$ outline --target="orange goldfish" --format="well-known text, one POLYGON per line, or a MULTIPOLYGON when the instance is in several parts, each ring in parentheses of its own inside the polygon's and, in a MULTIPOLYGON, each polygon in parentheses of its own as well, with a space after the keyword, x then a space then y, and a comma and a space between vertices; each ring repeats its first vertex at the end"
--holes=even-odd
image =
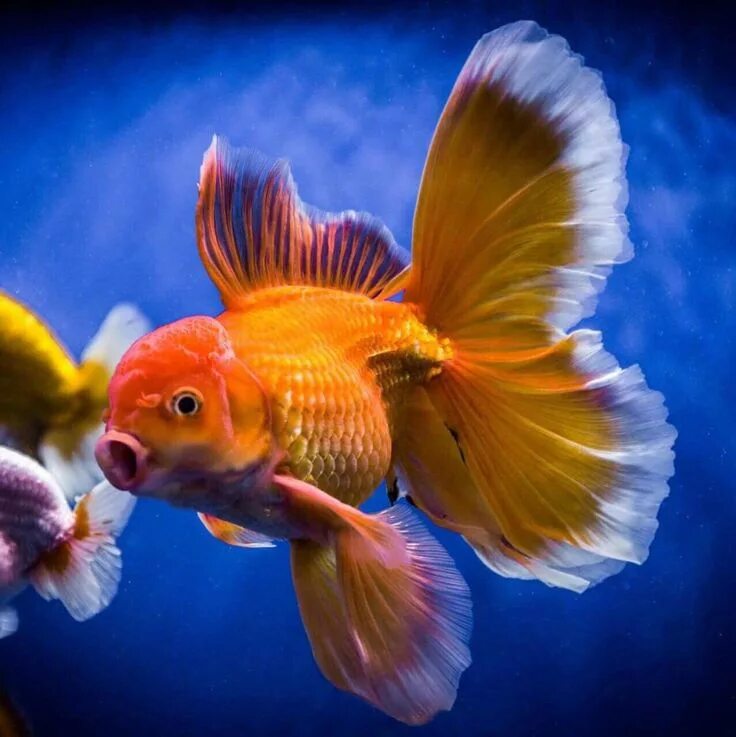
POLYGON ((480 39, 459 76, 432 140, 418 196, 410 261, 380 221, 364 213, 325 214, 301 202, 287 166, 214 139, 201 168, 195 232, 201 257, 226 306, 221 316, 184 318, 140 338, 122 358, 111 381, 105 434, 97 444, 96 458, 113 486, 197 510, 210 533, 232 545, 250 547, 287 539, 301 615, 318 665, 328 680, 408 724, 422 724, 453 705, 461 675, 470 663, 471 605, 467 587, 452 562, 403 503, 374 516, 357 509, 384 480, 393 500, 405 494, 431 522, 462 535, 486 565, 498 573, 580 591, 647 555, 673 468, 673 437, 661 395, 648 389, 638 367, 621 369, 592 330, 569 330, 591 310, 612 265, 630 257, 625 218, 624 150, 615 113, 601 81, 561 39, 526 21, 506 26, 480 39))

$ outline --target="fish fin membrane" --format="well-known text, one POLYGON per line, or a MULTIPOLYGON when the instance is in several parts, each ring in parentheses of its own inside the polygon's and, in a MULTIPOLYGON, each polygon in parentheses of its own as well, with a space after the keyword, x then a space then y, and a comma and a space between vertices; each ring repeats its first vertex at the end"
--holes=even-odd
POLYGON ((11 607, 0 607, 0 639, 2 639, 13 634, 17 631, 19 624, 18 616, 16 610, 11 607))
POLYGON ((404 416, 405 431, 398 434, 393 450, 393 466, 402 494, 409 496, 413 503, 437 525, 462 535, 483 562, 496 573, 505 577, 541 581, 548 585, 581 592, 621 569, 624 563, 586 554, 584 564, 580 561, 571 568, 534 559, 515 549, 505 537, 491 505, 475 484, 466 463, 465 452, 459 444, 456 431, 445 423, 424 388, 416 388, 407 401, 404 416))
POLYGON ((199 254, 227 309, 237 307, 247 293, 263 288, 287 285, 307 285, 356 292, 375 298, 387 298, 400 290, 409 260, 408 254, 398 247, 388 229, 375 216, 350 211, 334 214, 320 211, 301 202, 287 162, 270 160, 253 150, 232 148, 222 139, 215 136, 201 167, 196 220, 199 254))
POLYGON ((88 431, 75 432, 73 428, 58 428, 44 434, 38 446, 38 455, 43 464, 55 478, 63 490, 67 500, 71 502, 101 481, 103 476, 94 456, 95 445, 103 431, 103 425, 98 422, 88 431))
POLYGON ((74 511, 74 524, 68 536, 55 548, 43 556, 30 572, 29 580, 38 593, 46 600, 59 599, 74 619, 83 621, 98 613, 110 603, 117 591, 121 575, 122 563, 120 551, 116 544, 116 539, 124 528, 135 504, 135 497, 125 492, 119 491, 106 482, 102 482, 78 501, 74 511))
POLYGON ((440 119, 431 144, 420 187, 413 231, 412 272, 406 288, 406 300, 422 305, 427 323, 462 336, 480 320, 497 325, 498 331, 526 319, 535 329, 526 341, 549 342, 556 330, 566 330, 594 311, 595 301, 612 266, 632 257, 624 212, 627 196, 624 172, 626 154, 614 109, 598 72, 588 69, 560 36, 550 36, 534 22, 517 22, 486 35, 478 42, 461 72, 440 119))
POLYGON ((60 484, 70 502, 101 481, 103 476, 94 456, 95 445, 104 430, 100 415, 107 402, 107 389, 110 377, 123 354, 135 340, 151 330, 151 325, 137 308, 127 303, 122 303, 113 307, 84 351, 78 373, 76 393, 85 398, 83 412, 74 414, 65 422, 58 424, 43 434, 38 445, 38 456, 60 484))
POLYGON ((505 575, 540 578, 548 583, 580 590, 621 568, 624 562, 644 562, 657 526, 657 514, 673 471, 675 430, 667 423, 662 395, 649 389, 638 367, 623 369, 603 349, 599 333, 587 330, 564 333, 590 311, 612 265, 630 256, 623 208, 625 203, 624 152, 613 107, 596 72, 586 68, 561 38, 549 35, 532 22, 510 24, 480 40, 460 75, 441 118, 428 155, 415 218, 413 264, 405 298, 450 345, 452 355, 426 387, 429 398, 461 449, 468 475, 456 488, 461 499, 449 499, 450 479, 440 474, 431 456, 434 442, 423 427, 406 428, 418 434, 411 449, 426 468, 405 470, 417 496, 432 513, 440 496, 445 526, 477 525, 487 536, 465 535, 484 562, 505 575))
POLYGON ((468 587, 445 551, 421 526, 402 503, 376 516, 363 515, 347 529, 336 533, 334 548, 307 541, 292 541, 292 572, 302 617, 320 670, 335 686, 358 695, 391 716, 408 724, 423 724, 454 704, 460 676, 471 662, 468 643, 472 626, 472 612, 468 587))
POLYGON ((252 548, 271 548, 275 546, 272 538, 262 534, 237 525, 208 514, 198 513, 198 517, 211 535, 223 542, 237 547, 252 548))
POLYGON ((0 404, 0 424, 23 437, 33 433, 37 428, 66 413, 76 390, 78 373, 76 364, 68 352, 51 330, 35 313, 6 293, 0 291, 0 404))

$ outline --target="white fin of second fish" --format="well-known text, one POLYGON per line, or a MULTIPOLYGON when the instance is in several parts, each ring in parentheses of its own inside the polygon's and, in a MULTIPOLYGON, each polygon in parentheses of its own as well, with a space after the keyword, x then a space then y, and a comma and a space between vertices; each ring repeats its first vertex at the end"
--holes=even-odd
POLYGON ((80 499, 74 510, 75 525, 71 535, 56 549, 43 558, 30 572, 29 577, 31 584, 42 597, 48 600, 59 598, 74 619, 82 621, 92 617, 107 606, 116 594, 120 580, 122 567, 121 554, 115 539, 125 526, 135 503, 135 497, 125 492, 121 492, 104 480, 91 492, 80 499))
MULTIPOLYGON (((134 341, 151 330, 151 325, 145 316, 132 304, 122 303, 113 307, 82 354, 82 363, 91 362, 102 364, 111 376, 121 357, 134 341)), ((63 489, 67 498, 72 501, 102 480, 103 476, 94 458, 94 448, 103 431, 102 422, 84 435, 71 457, 67 457, 52 443, 42 440, 39 446, 39 458, 57 480, 63 489)))

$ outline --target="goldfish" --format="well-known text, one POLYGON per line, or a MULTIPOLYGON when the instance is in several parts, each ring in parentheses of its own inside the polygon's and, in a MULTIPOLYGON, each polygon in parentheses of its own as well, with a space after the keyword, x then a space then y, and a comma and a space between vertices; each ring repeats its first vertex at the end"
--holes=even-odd
POLYGON ((0 290, 0 441, 37 457, 50 470, 71 501, 103 479, 94 457, 94 446, 102 431, 101 415, 107 404, 107 385, 113 369, 126 349, 134 340, 150 330, 149 321, 132 305, 124 303, 113 308, 82 354, 80 363, 76 362, 47 324, 25 305, 0 290))
POLYGON ((120 578, 121 558, 115 540, 124 527, 135 503, 135 498, 128 494, 122 494, 105 481, 100 482, 91 492, 80 497, 72 512, 63 490, 52 475, 34 459, 13 449, 0 446, 0 639, 14 633, 18 625, 17 612, 7 604, 29 583, 45 600, 59 599, 74 619, 83 621, 98 613, 108 605, 116 593, 120 578))
POLYGON ((601 80, 567 44, 530 21, 498 29, 479 40, 458 77, 432 138, 418 194, 410 258, 379 219, 362 212, 325 213, 301 202, 287 164, 214 138, 201 166, 195 235, 201 259, 225 306, 221 315, 184 317, 137 340, 120 360, 109 385, 105 432, 95 451, 105 476, 116 488, 194 510, 212 536, 245 549, 288 540, 295 595, 316 662, 327 680, 407 724, 423 724, 454 705, 461 676, 471 662, 472 605, 468 587, 454 563, 417 517, 462 536, 485 565, 502 576, 535 581, 580 592, 647 556, 673 469, 675 429, 669 425, 662 395, 649 389, 639 367, 622 368, 603 347, 599 331, 572 328, 589 314, 612 266, 631 257, 625 215, 625 153, 615 112, 601 80), (376 515, 358 508, 384 481, 392 504, 376 515))

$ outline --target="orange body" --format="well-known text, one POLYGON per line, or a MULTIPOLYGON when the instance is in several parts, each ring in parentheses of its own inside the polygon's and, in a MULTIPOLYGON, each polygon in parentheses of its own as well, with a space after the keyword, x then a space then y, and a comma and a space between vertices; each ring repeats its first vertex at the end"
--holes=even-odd
POLYGON ((257 291, 241 310, 224 312, 218 319, 229 333, 236 355, 245 362, 262 383, 271 404, 272 430, 278 447, 286 453, 286 463, 292 476, 311 483, 351 506, 361 504, 385 478, 391 462, 392 440, 401 420, 407 389, 432 377, 450 349, 418 320, 411 306, 396 302, 372 300, 359 294, 309 287, 281 287, 257 291))
POLYGON ((430 146, 417 204, 411 262, 379 220, 363 212, 324 213, 301 202, 287 165, 214 139, 201 168, 196 220, 198 253, 227 310, 219 318, 185 317, 140 339, 120 362, 110 385, 106 433, 97 444, 96 457, 113 486, 196 510, 212 535, 233 546, 264 547, 274 538, 289 539, 293 579, 304 624, 317 662, 326 678, 408 724, 422 724, 454 702, 460 676, 470 663, 471 608, 467 587, 451 561, 402 504, 371 516, 356 508, 386 479, 434 523, 463 536, 486 565, 499 574, 581 591, 646 556, 672 467, 674 433, 659 394, 649 391, 638 367, 623 369, 603 350, 599 334, 589 330, 567 331, 588 314, 611 266, 629 256, 623 213, 623 149, 612 107, 599 80, 562 42, 531 23, 518 23, 482 38, 461 73, 430 146))

